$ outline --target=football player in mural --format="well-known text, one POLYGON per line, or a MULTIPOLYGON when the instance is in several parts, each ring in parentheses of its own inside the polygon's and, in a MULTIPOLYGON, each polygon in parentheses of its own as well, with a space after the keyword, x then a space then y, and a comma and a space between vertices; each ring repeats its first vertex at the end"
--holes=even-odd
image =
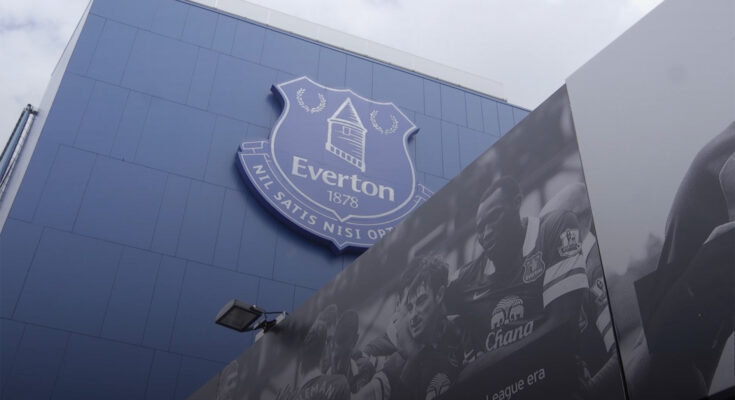
POLYGON ((664 245, 656 271, 638 281, 636 285, 650 358, 649 374, 634 391, 644 396, 648 393, 669 394, 678 398, 699 398, 708 395, 711 382, 726 340, 733 333, 735 252, 735 122, 710 141, 696 156, 679 187, 667 222, 664 245))
POLYGON ((277 396, 277 400, 348 400, 350 395, 349 384, 345 376, 336 374, 323 374, 323 367, 328 364, 327 350, 327 344, 335 333, 338 310, 336 306, 332 304, 323 309, 312 324, 300 348, 299 361, 296 386, 297 390, 287 387, 282 389, 277 396))
POLYGON ((364 388, 355 395, 352 399, 435 399, 448 390, 459 372, 461 357, 459 334, 453 323, 448 320, 443 300, 448 278, 448 265, 438 257, 419 257, 412 262, 402 276, 400 282, 399 304, 393 332, 390 336, 394 342, 395 353, 389 358, 385 365, 364 388))
POLYGON ((411 264, 401 277, 401 285, 403 289, 403 301, 405 329, 398 328, 398 344, 406 359, 406 363, 401 373, 400 379, 404 386, 405 392, 393 397, 397 399, 435 399, 446 391, 455 380, 460 368, 461 356, 459 333, 454 324, 448 320, 444 301, 444 295, 448 281, 448 265, 439 257, 420 257, 411 264), (404 341, 411 345, 401 345, 404 341))
POLYGON ((347 376, 350 368, 350 356, 353 348, 358 338, 358 326, 359 318, 356 312, 349 310, 342 314, 336 324, 333 335, 328 338, 325 351, 325 357, 322 359, 326 361, 322 367, 322 372, 330 374, 339 374, 347 376))
POLYGON ((335 327, 334 333, 327 341, 324 360, 327 362, 322 365, 322 373, 333 375, 341 375, 346 377, 350 385, 350 390, 353 392, 364 385, 364 379, 369 379, 374 371, 370 364, 365 363, 364 357, 362 353, 355 350, 355 346, 359 337, 359 315, 353 310, 347 310, 340 317, 335 327))
POLYGON ((582 256, 585 261, 586 271, 589 283, 589 289, 584 297, 579 321, 580 339, 579 359, 580 377, 583 383, 581 397, 598 399, 611 398, 620 398, 620 392, 610 389, 615 387, 622 388, 620 369, 607 292, 598 245, 593 226, 592 213, 586 188, 583 183, 577 182, 564 188, 548 201, 539 214, 541 218, 556 210, 565 210, 573 212, 579 221, 582 244, 582 256))
POLYGON ((235 400, 239 370, 239 364, 238 360, 233 360, 222 370, 219 376, 219 380, 217 390, 217 395, 216 400, 235 400))
POLYGON ((561 210, 550 211, 542 219, 519 216, 522 197, 518 183, 512 177, 502 177, 483 193, 476 211, 477 238, 483 250, 480 256, 461 268, 457 279, 449 285, 445 298, 450 314, 458 314, 457 323, 465 336, 463 358, 464 367, 459 378, 460 382, 487 374, 489 369, 530 344, 538 342, 553 331, 563 330, 568 343, 549 343, 553 347, 572 346, 578 333, 577 325, 583 297, 588 287, 588 279, 585 271, 579 222, 572 212, 561 210))

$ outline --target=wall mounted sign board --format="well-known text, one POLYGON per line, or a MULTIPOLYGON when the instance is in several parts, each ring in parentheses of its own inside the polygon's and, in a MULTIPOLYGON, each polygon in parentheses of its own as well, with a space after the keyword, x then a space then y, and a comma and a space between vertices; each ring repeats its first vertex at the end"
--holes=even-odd
POLYGON ((330 243, 338 252, 347 248, 365 249, 369 247, 388 233, 407 215, 430 197, 432 192, 416 182, 416 173, 408 149, 408 138, 419 130, 394 103, 377 102, 362 97, 347 89, 334 89, 323 86, 305 77, 273 85, 273 92, 283 104, 283 110, 272 131, 268 141, 246 142, 239 147, 238 156, 244 177, 260 198, 281 218, 314 237, 330 243))

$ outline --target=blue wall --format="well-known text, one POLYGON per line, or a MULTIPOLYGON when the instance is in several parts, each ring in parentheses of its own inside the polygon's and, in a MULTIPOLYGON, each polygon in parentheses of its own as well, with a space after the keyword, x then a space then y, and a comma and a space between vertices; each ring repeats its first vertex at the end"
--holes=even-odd
POLYGON ((332 87, 347 87, 368 98, 397 103, 421 130, 410 143, 420 181, 435 191, 527 114, 525 110, 417 75, 175 0, 95 0, 60 86, 29 167, 0 238, 0 317, 2 398, 122 398, 182 398, 192 392, 251 344, 252 335, 235 333, 213 324, 213 316, 228 299, 236 298, 275 310, 292 310, 354 260, 354 255, 334 255, 328 248, 309 242, 272 218, 247 191, 235 165, 235 152, 240 141, 266 138, 281 109, 269 91, 272 84, 303 74, 332 87))

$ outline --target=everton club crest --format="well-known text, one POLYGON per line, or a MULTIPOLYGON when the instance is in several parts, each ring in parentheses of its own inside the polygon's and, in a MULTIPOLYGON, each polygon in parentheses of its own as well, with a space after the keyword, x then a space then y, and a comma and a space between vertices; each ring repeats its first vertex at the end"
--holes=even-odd
POLYGON ((243 174, 251 187, 278 215, 314 236, 329 242, 337 249, 370 247, 402 220, 407 215, 432 195, 428 189, 416 183, 415 171, 407 147, 408 138, 417 131, 416 126, 392 103, 376 102, 362 97, 347 89, 334 89, 322 86, 306 77, 274 85, 272 89, 283 105, 283 111, 271 132, 269 141, 246 142, 241 144, 238 154, 243 174))

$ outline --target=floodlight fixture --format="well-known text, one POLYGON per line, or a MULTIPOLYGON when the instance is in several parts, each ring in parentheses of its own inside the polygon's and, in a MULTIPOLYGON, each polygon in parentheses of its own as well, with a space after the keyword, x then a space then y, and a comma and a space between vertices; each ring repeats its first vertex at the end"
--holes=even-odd
POLYGON ((240 332, 244 332, 262 329, 265 333, 278 323, 282 318, 271 320, 266 319, 268 314, 281 314, 285 315, 285 312, 269 312, 262 308, 240 301, 236 299, 232 299, 219 311, 215 319, 215 323, 240 332))

